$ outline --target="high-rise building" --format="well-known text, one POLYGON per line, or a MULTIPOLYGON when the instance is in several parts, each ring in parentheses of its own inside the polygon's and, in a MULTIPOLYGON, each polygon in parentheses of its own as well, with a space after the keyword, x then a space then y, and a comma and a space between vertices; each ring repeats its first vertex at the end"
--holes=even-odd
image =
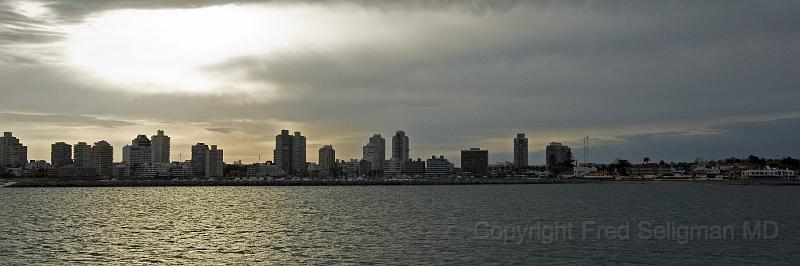
POLYGON ((285 172, 291 175, 292 174, 304 173, 306 170, 306 137, 302 136, 300 132, 295 132, 294 135, 290 135, 288 130, 282 130, 280 135, 276 135, 276 144, 274 152, 274 158, 275 164, 279 165, 285 172))
POLYGON ((292 138, 292 152, 291 150, 292 158, 292 162, 291 162, 293 173, 305 173, 307 169, 306 141, 306 137, 302 136, 300 132, 295 132, 292 138))
POLYGON ((200 177, 206 177, 206 167, 208 159, 209 148, 207 144, 202 143, 198 143, 191 147, 191 164, 193 171, 194 175, 200 177))
POLYGON ((13 136, 11 132, 4 132, 3 137, 0 137, 0 165, 7 167, 19 167, 24 166, 28 163, 27 158, 27 147, 22 144, 19 139, 13 136))
POLYGON ((51 145, 51 164, 55 167, 59 167, 73 163, 72 162, 72 146, 63 142, 58 142, 51 145))
POLYGON ((152 142, 148 139, 146 135, 139 135, 134 139, 132 140, 132 144, 123 147, 123 160, 131 169, 131 174, 134 176, 141 176, 139 171, 136 169, 149 165, 153 163, 152 142))
POLYGON ((364 146, 362 150, 363 154, 362 159, 370 162, 370 175, 374 175, 381 176, 383 172, 385 157, 385 139, 379 134, 374 134, 369 140, 369 142, 364 146))
POLYGON ((471 148, 468 150, 461 150, 461 168, 462 172, 467 172, 477 176, 486 174, 488 171, 488 150, 482 150, 479 148, 471 148))
POLYGON ((154 163, 161 163, 165 164, 170 163, 170 137, 165 135, 163 130, 158 130, 157 135, 151 136, 152 144, 152 155, 154 163))
POLYGON ((432 156, 431 158, 426 160, 426 176, 435 177, 443 177, 449 175, 453 170, 453 164, 443 156, 435 157, 437 156, 432 156))
POLYGON ((88 165, 89 156, 89 152, 91 148, 91 145, 89 145, 85 142, 79 142, 78 144, 74 145, 74 153, 73 160, 76 167, 84 167, 88 165))
POLYGON ((572 155, 570 147, 557 142, 552 142, 546 146, 546 164, 549 169, 559 169, 571 166, 572 160, 572 155))
POLYGON ((392 172, 396 174, 397 173, 405 173, 405 171, 409 157, 409 138, 403 130, 398 130, 392 138, 392 156, 393 166, 392 172))
POLYGON ((320 176, 327 177, 332 176, 335 172, 336 161, 335 156, 335 151, 331 145, 326 145, 319 149, 319 168, 320 176))
POLYGON ((103 177, 110 177, 112 173, 113 163, 113 147, 106 140, 102 140, 98 142, 95 142, 93 147, 89 150, 88 157, 87 166, 97 169, 97 174, 103 177))
POLYGON ((518 133, 514 141, 514 166, 518 169, 525 169, 528 165, 528 139, 524 133, 518 133))
POLYGON ((217 149, 217 145, 211 145, 209 150, 207 152, 205 171, 205 177, 209 178, 216 177, 223 177, 224 173, 223 149, 217 149))

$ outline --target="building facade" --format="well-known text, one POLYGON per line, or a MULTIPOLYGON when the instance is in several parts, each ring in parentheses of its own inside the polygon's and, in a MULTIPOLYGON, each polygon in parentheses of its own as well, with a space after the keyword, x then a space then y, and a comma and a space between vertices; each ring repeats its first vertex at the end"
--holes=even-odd
POLYGON ((390 172, 397 174, 401 174, 405 173, 407 162, 409 159, 410 148, 409 147, 409 138, 404 131, 398 130, 392 138, 392 167, 391 165, 392 171, 390 172))
POLYGON ((362 152, 362 159, 370 162, 370 175, 375 176, 382 176, 384 167, 385 155, 385 151, 386 147, 385 140, 380 134, 374 134, 369 140, 369 142, 363 147, 362 152))
POLYGON ((468 150, 461 150, 461 171, 472 175, 477 176, 485 175, 488 171, 488 150, 483 150, 479 148, 471 148, 468 150))
POLYGON ((528 139, 524 133, 518 133, 514 141, 513 158, 514 162, 514 167, 518 169, 525 169, 528 165, 528 139))
POLYGON ((218 149, 217 145, 211 145, 207 153, 205 171, 205 177, 209 178, 224 177, 224 164, 223 151, 222 149, 218 149))
POLYGON ((67 165, 72 163, 72 146, 63 142, 58 142, 51 145, 51 164, 55 167, 59 167, 67 165))
POLYGON ((191 165, 193 170, 193 174, 198 177, 206 177, 206 167, 208 159, 209 148, 207 144, 202 143, 198 143, 191 147, 191 165))
POLYGON ((406 164, 406 171, 405 173, 412 176, 422 176, 426 174, 426 161, 424 161, 419 158, 416 159, 418 160, 413 160, 409 159, 406 164))
POLYGON ((91 145, 89 145, 85 142, 79 142, 78 144, 74 145, 73 154, 73 161, 76 167, 83 167, 88 165, 89 152, 91 148, 91 145))
POLYGON ((570 147, 557 142, 552 142, 546 146, 546 164, 548 169, 563 169, 570 168, 572 163, 572 153, 570 147))
POLYGON ((325 177, 329 177, 336 173, 335 167, 336 165, 335 151, 331 145, 326 145, 319 149, 319 163, 318 168, 320 176, 325 177))
POLYGON ((151 136, 152 144, 152 153, 153 163, 159 163, 166 164, 170 163, 170 137, 164 134, 164 130, 158 130, 156 135, 151 136))
POLYGON ((453 164, 443 156, 435 157, 437 156, 432 156, 431 158, 426 160, 426 176, 433 177, 443 177, 447 176, 451 174, 453 170, 453 164))
POLYGON ((28 163, 27 156, 27 147, 22 144, 19 139, 13 136, 12 132, 4 132, 3 137, 0 137, 0 165, 7 167, 20 167, 24 166, 28 163))
POLYGON ((98 175, 102 177, 111 177, 112 173, 113 163, 113 146, 106 141, 102 140, 95 143, 89 151, 88 161, 87 163, 89 167, 95 168, 98 175))
POLYGON ((294 135, 290 135, 288 130, 282 130, 280 135, 276 135, 276 144, 274 152, 274 158, 275 164, 279 165, 287 174, 301 174, 306 172, 306 137, 302 136, 300 132, 295 132, 294 135))

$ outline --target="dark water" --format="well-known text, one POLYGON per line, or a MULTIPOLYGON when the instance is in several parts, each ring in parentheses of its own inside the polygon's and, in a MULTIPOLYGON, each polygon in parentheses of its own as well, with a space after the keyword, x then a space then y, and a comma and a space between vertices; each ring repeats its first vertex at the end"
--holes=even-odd
POLYGON ((662 263, 699 264, 800 264, 800 188, 780 187, 662 184, 582 184, 578 185, 514 185, 371 187, 173 187, 149 188, 0 188, 0 264, 131 263, 226 264, 391 263, 418 264, 522 264, 545 263, 573 264, 662 263), (692 239, 656 236, 653 227, 680 226, 730 227, 734 233, 722 239, 705 236, 692 239), (547 237, 546 227, 571 224, 578 228, 558 237, 547 237), (762 222, 764 235, 745 235, 743 222, 753 223, 762 222), (520 237, 514 230, 535 229, 538 224, 539 232, 520 237), (604 228, 617 228, 618 233, 596 235, 604 228), (625 238, 625 224, 630 228, 625 238), (652 226, 640 227, 644 221, 652 226))

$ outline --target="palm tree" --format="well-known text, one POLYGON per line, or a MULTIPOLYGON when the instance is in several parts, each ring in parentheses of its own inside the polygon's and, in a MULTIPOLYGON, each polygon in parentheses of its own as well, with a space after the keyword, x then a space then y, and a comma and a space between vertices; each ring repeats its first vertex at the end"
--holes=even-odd
POLYGON ((644 157, 643 160, 644 163, 646 164, 650 162, 650 158, 648 157, 644 157))

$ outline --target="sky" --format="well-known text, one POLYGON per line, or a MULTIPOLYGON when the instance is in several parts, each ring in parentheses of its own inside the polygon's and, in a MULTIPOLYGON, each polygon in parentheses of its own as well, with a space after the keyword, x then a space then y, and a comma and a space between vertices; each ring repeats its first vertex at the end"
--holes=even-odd
POLYGON ((193 143, 218 144, 225 152, 225 162, 271 160, 275 136, 283 129, 302 132, 308 139, 308 161, 317 161, 320 146, 332 143, 339 159, 361 158, 361 148, 375 132, 384 135, 388 145, 396 129, 409 134, 412 159, 443 155, 458 163, 460 150, 475 147, 490 149, 490 162, 511 161, 513 139, 518 132, 529 135, 531 164, 543 164, 546 143, 556 141, 571 145, 578 161, 583 161, 582 138, 591 138, 587 161, 608 162, 620 157, 636 162, 647 156, 655 161, 689 161, 697 158, 716 159, 753 154, 764 157, 800 156, 800 1, 251 1, 116 1, 112 0, 60 1, 11 0, 0 2, 0 131, 12 131, 29 149, 29 159, 49 159, 50 143, 107 140, 115 147, 115 161, 121 160, 121 147, 140 134, 152 135, 161 128, 172 138, 172 160, 188 159, 193 143))

